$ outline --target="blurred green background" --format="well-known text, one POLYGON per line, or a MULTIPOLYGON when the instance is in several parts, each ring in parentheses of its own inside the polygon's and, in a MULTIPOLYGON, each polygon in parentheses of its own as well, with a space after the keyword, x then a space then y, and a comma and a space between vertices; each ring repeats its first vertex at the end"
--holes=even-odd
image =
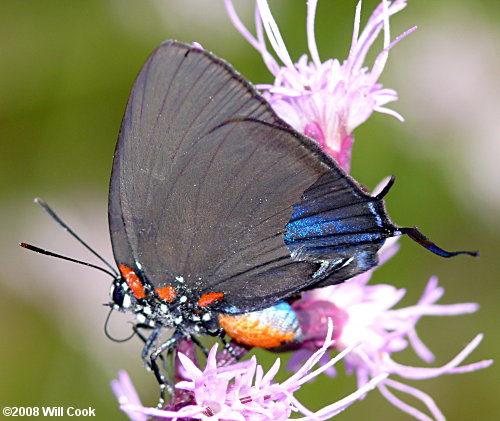
MULTIPOLYGON (((103 329, 106 310, 101 304, 108 301, 109 278, 95 271, 30 253, 16 246, 22 240, 87 261, 90 257, 31 201, 38 195, 50 203, 71 226, 109 259, 111 254, 106 222, 107 189, 115 142, 129 92, 137 72, 149 53, 164 39, 173 38, 188 42, 196 41, 229 61, 255 84, 272 81, 259 56, 230 25, 221 0, 94 0, 78 1, 2 0, 0 19, 0 193, 1 197, 0 354, 0 406, 70 406, 96 409, 97 419, 124 419, 108 384, 122 367, 130 373, 145 404, 156 404, 157 387, 152 376, 141 367, 139 340, 117 345, 104 337, 103 329)), ((352 174, 362 183, 373 188, 385 175, 396 174, 398 179, 387 200, 391 216, 400 225, 415 225, 448 249, 481 249, 481 260, 461 257, 447 261, 427 252, 408 239, 401 239, 402 249, 389 263, 375 273, 374 282, 389 283, 409 290, 404 305, 417 301, 429 277, 436 274, 447 291, 442 303, 479 302, 482 308, 477 314, 447 318, 424 318, 419 325, 419 334, 436 354, 438 365, 446 362, 480 331, 487 337, 467 362, 496 357, 500 338, 498 332, 500 173, 498 51, 500 6, 498 1, 444 0, 432 3, 410 0, 408 8, 391 19, 392 38, 415 24, 420 28, 393 49, 381 82, 398 91, 401 100, 391 106, 408 120, 404 123, 378 113, 356 130, 352 174)), ((496 366, 480 372, 410 383, 432 395, 449 420, 495 420, 499 419, 498 372, 496 366)), ((346 57, 352 32, 355 1, 320 0, 316 28, 321 58, 346 57)), ((306 50, 304 0, 272 1, 271 6, 294 60, 306 50)), ((300 391, 303 404, 315 409, 356 389, 354 379, 342 375, 337 379, 323 378, 300 391)), ((409 420, 375 392, 336 418, 340 420, 409 420)), ((131 328, 119 314, 110 321, 114 335, 125 337, 131 328)), ((246 22, 253 28, 251 1, 235 2, 246 22)), ((420 362, 409 352, 404 352, 395 360, 417 366, 420 362)), ((362 14, 364 23, 378 1, 364 1, 362 14)), ((259 360, 269 364, 275 356, 259 351, 259 360)), ((380 39, 373 51, 380 52, 380 39)))

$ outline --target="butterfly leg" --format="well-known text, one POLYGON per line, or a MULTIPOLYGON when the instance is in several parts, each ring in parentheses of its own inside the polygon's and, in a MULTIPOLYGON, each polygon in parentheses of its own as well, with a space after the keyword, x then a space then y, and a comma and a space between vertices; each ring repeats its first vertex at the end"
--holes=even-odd
MULTIPOLYGON (((144 328, 145 329, 151 329, 150 325, 144 324, 137 324, 133 326, 133 330, 136 336, 137 335, 140 339, 146 346, 147 340, 146 336, 138 329, 144 328)), ((144 348, 141 356, 143 360, 145 360, 149 351, 145 353, 144 354, 145 351, 144 348)), ((166 361, 163 355, 161 355, 160 358, 162 360, 165 370, 166 368, 165 363, 166 361)), ((148 363, 145 364, 148 365, 148 363)))
POLYGON ((225 337, 225 333, 222 329, 220 336, 220 339, 224 346, 224 350, 226 350, 235 360, 239 360, 240 357, 237 354, 235 350, 231 344, 231 342, 228 342, 225 337))
MULTIPOLYGON (((160 332, 160 328, 153 328, 153 330, 149 336, 146 339, 144 335, 140 334, 137 336, 143 340, 145 344, 142 351, 141 356, 141 357, 147 366, 149 366, 149 363, 147 361, 148 356, 154 349, 154 345, 158 337, 160 332)), ((137 325, 137 329, 138 328, 142 327, 139 325, 137 325)))
MULTIPOLYGON (((173 390, 172 386, 168 384, 167 378, 163 375, 157 362, 158 357, 164 361, 163 356, 160 355, 163 350, 169 348, 163 348, 164 344, 157 348, 154 346, 162 329, 159 327, 153 328, 153 330, 147 338, 138 330, 141 328, 150 328, 150 326, 138 324, 134 326, 134 330, 140 339, 145 343, 142 351, 141 356, 145 364, 153 373, 160 386, 160 398, 158 404, 158 408, 161 408, 165 402, 165 391, 171 394, 173 390)), ((171 347, 174 345, 177 339, 172 338, 165 343, 168 344, 173 340, 172 344, 168 346, 171 347)))
POLYGON ((226 333, 222 328, 218 336, 224 346, 223 350, 224 351, 217 356, 218 366, 224 366, 232 364, 238 361, 248 352, 251 347, 248 347, 242 344, 240 344, 232 340, 228 342, 225 337, 226 333))
POLYGON ((148 325, 142 324, 136 324, 133 326, 133 330, 135 334, 139 337, 144 344, 148 343, 147 342, 147 338, 146 337, 139 329, 143 328, 146 329, 150 329, 152 328, 148 325))
MULTIPOLYGON (((170 352, 178 341, 179 340, 178 336, 174 335, 168 340, 162 344, 152 351, 150 355, 150 362, 149 366, 153 372, 160 386, 160 398, 158 404, 158 408, 162 408, 165 403, 165 394, 166 390, 170 395, 173 395, 173 386, 168 380, 161 372, 160 368, 157 362, 157 358, 162 358, 162 353, 166 351, 170 352)), ((146 343, 143 352, 143 357, 148 355, 151 348, 146 350, 148 343, 146 343), (144 351, 146 351, 145 356, 144 356, 144 351)), ((154 331, 148 340, 152 337, 155 332, 154 331)), ((159 332, 159 328, 154 330, 159 332)), ((156 337, 159 335, 156 333, 156 337)))

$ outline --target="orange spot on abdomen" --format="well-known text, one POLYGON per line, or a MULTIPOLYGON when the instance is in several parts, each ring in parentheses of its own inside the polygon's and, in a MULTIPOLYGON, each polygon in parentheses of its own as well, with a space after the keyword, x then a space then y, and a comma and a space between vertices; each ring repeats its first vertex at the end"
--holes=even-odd
POLYGON ((175 288, 171 286, 164 286, 166 287, 154 289, 160 298, 168 302, 172 302, 175 298, 177 295, 175 288))
POLYGON ((202 295, 198 301, 198 305, 201 307, 205 307, 216 302, 220 301, 224 297, 224 293, 216 292, 212 292, 207 294, 202 295))
POLYGON ((295 336, 293 332, 283 332, 269 325, 264 325, 257 319, 253 319, 247 314, 233 316, 225 314, 219 314, 219 324, 229 336, 238 342, 249 346, 265 348, 272 348, 280 346, 285 342, 293 342, 295 336))
POLYGON ((132 269, 124 265, 119 264, 119 269, 123 277, 126 281, 134 296, 138 299, 142 299, 146 296, 144 287, 138 277, 132 269))

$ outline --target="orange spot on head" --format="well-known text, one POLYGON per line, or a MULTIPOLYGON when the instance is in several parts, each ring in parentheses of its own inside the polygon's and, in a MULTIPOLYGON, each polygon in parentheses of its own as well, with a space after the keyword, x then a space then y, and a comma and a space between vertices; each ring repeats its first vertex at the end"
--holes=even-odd
POLYGON ((258 319, 251 319, 248 314, 236 315, 219 314, 219 324, 229 336, 238 342, 249 346, 265 348, 274 348, 279 346, 286 342, 293 342, 295 336, 294 332, 283 332, 269 325, 262 324, 258 319))
POLYGON ((175 298, 177 295, 177 293, 174 287, 170 286, 164 286, 166 287, 154 289, 160 298, 168 302, 172 302, 175 298))
POLYGON ((205 307, 216 302, 220 301, 224 297, 224 293, 216 292, 212 292, 207 294, 202 295, 198 301, 198 305, 201 307, 205 307))
POLYGON ((131 268, 120 264, 119 269, 123 277, 126 281, 134 296, 138 299, 142 299, 146 296, 144 287, 138 277, 131 268))

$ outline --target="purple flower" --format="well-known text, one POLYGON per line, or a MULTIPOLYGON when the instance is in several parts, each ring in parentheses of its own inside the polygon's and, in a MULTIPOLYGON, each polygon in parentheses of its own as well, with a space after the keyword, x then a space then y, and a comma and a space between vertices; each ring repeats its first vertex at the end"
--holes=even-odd
POLYGON ((333 344, 333 323, 329 321, 327 335, 322 346, 312 354, 290 378, 281 383, 274 383, 273 379, 280 367, 279 357, 271 368, 266 374, 261 366, 257 364, 255 356, 247 361, 223 367, 217 367, 217 343, 213 346, 208 356, 205 369, 200 371, 197 365, 182 353, 177 354, 183 367, 186 380, 180 381, 175 385, 176 389, 188 392, 192 397, 191 402, 177 410, 167 410, 143 407, 126 372, 119 372, 119 379, 113 381, 112 386, 115 394, 119 400, 121 409, 134 421, 142 421, 151 416, 176 420, 189 418, 206 420, 265 421, 289 420, 292 412, 303 414, 302 420, 327 420, 338 414, 375 387, 387 377, 385 373, 374 377, 356 391, 341 400, 315 412, 310 411, 294 397, 294 393, 304 384, 330 368, 338 361, 353 351, 354 347, 347 347, 335 357, 315 370, 313 369, 323 358, 333 344))
MULTIPOLYGON (((413 367, 400 364, 393 360, 392 354, 410 346, 421 359, 428 363, 434 361, 434 356, 417 335, 416 324, 421 317, 426 315, 447 316, 471 313, 479 309, 476 303, 467 303, 448 305, 435 304, 444 295, 444 289, 438 286, 437 278, 431 277, 422 296, 416 305, 397 309, 392 309, 403 297, 406 291, 386 284, 368 285, 372 270, 356 277, 345 283, 311 291, 303 295, 303 299, 294 304, 294 308, 297 313, 307 339, 305 347, 294 355, 290 362, 291 366, 298 366, 301 359, 306 358, 321 342, 321 330, 316 328, 322 324, 316 319, 329 317, 336 321, 336 340, 332 348, 341 351, 357 345, 343 360, 348 374, 356 374, 359 388, 381 375, 396 375, 408 379, 427 379, 446 374, 463 373, 484 368, 492 364, 491 360, 460 366, 461 362, 476 348, 482 339, 482 335, 477 335, 460 353, 444 366, 435 368, 413 367), (308 326, 316 326, 312 331, 308 326)), ((391 378, 386 378, 376 386, 384 397, 397 407, 420 420, 444 420, 445 418, 431 397, 417 389, 406 385, 391 378), (432 418, 397 398, 390 389, 411 395, 422 402, 432 414, 432 418)), ((398 250, 394 240, 381 251, 381 260, 386 261, 398 250)))
MULTIPOLYGON (((112 385, 122 410, 134 421, 144 421, 150 416, 175 420, 186 419, 251 421, 270 420, 289 420, 293 413, 301 415, 303 420, 327 420, 341 412, 372 389, 377 387, 387 401, 421 421, 444 420, 443 415, 431 397, 417 389, 388 377, 394 375, 409 379, 427 379, 442 375, 474 371, 491 365, 491 359, 461 366, 462 361, 479 345, 483 335, 478 335, 448 363, 440 367, 414 367, 400 364, 393 359, 393 354, 409 347, 426 363, 433 362, 434 356, 417 335, 416 324, 422 316, 431 315, 449 316, 475 312, 479 305, 472 303, 445 305, 436 304, 445 292, 434 277, 430 279, 417 305, 394 309, 407 292, 387 284, 368 285, 373 269, 342 284, 306 292, 293 306, 301 324, 305 339, 289 361, 295 372, 288 380, 278 384, 273 380, 280 367, 280 358, 266 374, 254 357, 247 361, 226 365, 232 359, 217 353, 217 344, 212 347, 203 370, 197 366, 193 344, 178 349, 175 370, 181 380, 176 383, 174 396, 164 409, 143 407, 126 373, 122 371, 112 385), (322 373, 336 375, 334 365, 343 358, 347 373, 357 375, 358 390, 341 400, 315 412, 310 411, 295 398, 294 393, 306 383, 322 373), (411 395, 426 406, 430 416, 405 403, 394 395, 393 390, 411 395), (333 359, 329 354, 331 348, 339 352, 333 359)), ((277 113, 293 127, 314 139, 348 172, 350 165, 354 129, 367 120, 374 110, 404 120, 398 113, 384 106, 397 100, 397 93, 377 83, 386 63, 389 50, 401 39, 416 28, 410 29, 391 42, 388 18, 406 7, 406 0, 382 1, 372 14, 364 29, 360 31, 361 0, 357 5, 351 49, 346 60, 331 59, 321 62, 315 41, 314 24, 317 0, 308 0, 307 33, 310 57, 303 54, 295 64, 291 59, 266 0, 256 0, 256 38, 240 22, 231 0, 224 0, 233 24, 260 53, 275 79, 273 85, 257 85, 277 113), (377 57, 371 69, 363 66, 368 51, 383 29, 384 47, 377 57), (282 66, 267 49, 264 33, 268 39, 282 66)), ((382 263, 387 260, 397 251, 397 240, 391 238, 378 254, 382 263)))
MULTIPOLYGON (((113 380, 111 384, 112 389, 119 402, 121 408, 141 408, 141 401, 127 373, 123 370, 119 372, 117 380, 113 380)), ((147 416, 143 412, 130 409, 125 411, 132 421, 147 421, 147 416)))
POLYGON ((308 0, 307 33, 310 58, 304 53, 297 62, 293 63, 266 0, 257 0, 256 15, 257 39, 248 31, 237 16, 231 0, 225 0, 227 10, 234 25, 247 40, 261 53, 265 63, 275 78, 274 84, 270 85, 261 84, 256 87, 265 91, 264 95, 278 115, 297 130, 316 140, 324 150, 336 159, 340 166, 349 173, 354 129, 367 120, 374 111, 389 114, 403 121, 402 115, 384 106, 398 99, 395 90, 384 88, 377 82, 386 64, 389 50, 401 39, 417 28, 413 27, 390 43, 389 17, 406 7, 406 0, 383 1, 375 10, 360 34, 361 1, 357 4, 352 42, 348 57, 342 63, 337 59, 320 60, 314 33, 314 24, 317 0, 308 0), (379 54, 370 70, 363 66, 367 53, 383 28, 384 32, 384 48, 379 54), (267 49, 264 37, 264 31, 278 59, 285 65, 280 66, 267 49))

